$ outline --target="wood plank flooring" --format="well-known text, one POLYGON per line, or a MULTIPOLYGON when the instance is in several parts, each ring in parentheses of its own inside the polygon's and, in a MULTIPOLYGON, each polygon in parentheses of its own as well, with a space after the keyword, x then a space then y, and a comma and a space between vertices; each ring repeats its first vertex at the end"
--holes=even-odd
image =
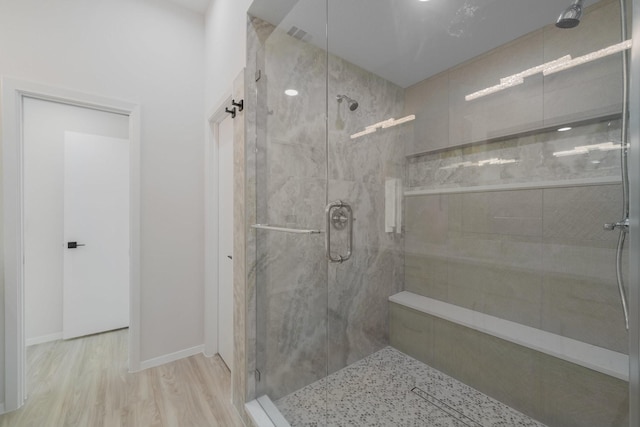
POLYGON ((231 403, 230 382, 230 372, 219 356, 208 358, 201 354, 140 372, 131 374, 127 372, 127 329, 66 341, 58 341, 34 346, 27 348, 27 384, 29 397, 23 408, 0 417, 0 427, 117 427, 175 427, 244 426, 231 403))

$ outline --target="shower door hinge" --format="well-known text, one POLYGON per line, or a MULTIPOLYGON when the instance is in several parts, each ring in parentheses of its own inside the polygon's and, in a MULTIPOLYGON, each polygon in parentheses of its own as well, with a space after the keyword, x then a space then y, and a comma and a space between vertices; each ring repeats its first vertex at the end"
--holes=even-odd
POLYGON ((256 382, 260 382, 261 378, 261 374, 259 370, 257 368, 254 373, 256 382))
POLYGON ((255 73, 255 80, 256 82, 260 80, 261 76, 261 71, 259 68, 255 73))

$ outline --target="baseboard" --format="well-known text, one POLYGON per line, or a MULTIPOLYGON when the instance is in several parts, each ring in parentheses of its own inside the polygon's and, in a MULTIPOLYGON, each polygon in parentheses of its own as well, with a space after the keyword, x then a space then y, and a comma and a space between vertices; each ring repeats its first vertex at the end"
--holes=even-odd
POLYGON ((155 367, 178 360, 198 354, 203 353, 204 349, 204 345, 200 345, 190 348, 144 361, 140 362, 140 370, 143 370, 155 367))
POLYGON ((57 333, 46 335, 41 336, 33 338, 26 339, 26 345, 27 347, 39 344, 41 344, 62 339, 64 337, 63 336, 62 332, 58 332, 60 333, 57 333))

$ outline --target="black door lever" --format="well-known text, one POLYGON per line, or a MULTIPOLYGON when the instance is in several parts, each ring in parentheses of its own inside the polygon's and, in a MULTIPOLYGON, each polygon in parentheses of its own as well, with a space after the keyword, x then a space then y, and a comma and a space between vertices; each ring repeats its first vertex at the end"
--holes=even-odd
POLYGON ((67 248, 72 249, 74 249, 81 246, 85 246, 85 244, 78 244, 78 243, 74 241, 72 242, 68 242, 67 244, 67 248))

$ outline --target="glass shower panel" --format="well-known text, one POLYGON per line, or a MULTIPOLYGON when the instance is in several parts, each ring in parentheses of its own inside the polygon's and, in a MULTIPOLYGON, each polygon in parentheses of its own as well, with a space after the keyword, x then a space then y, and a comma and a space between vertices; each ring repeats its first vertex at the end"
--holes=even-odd
MULTIPOLYGON (((624 220, 621 172, 624 121, 623 44, 619 0, 583 0, 579 26, 562 30, 553 24, 571 1, 455 0, 390 0, 254 1, 262 34, 259 53, 248 59, 257 65, 256 205, 257 395, 269 397, 290 425, 502 425, 553 426, 628 425, 628 339, 616 275, 617 230, 607 231, 602 225, 624 220), (327 209, 330 202, 350 209, 327 209)), ((621 258, 623 277, 629 266, 626 249, 621 258)))
POLYGON ((256 222, 254 226, 256 251, 255 275, 256 305, 256 396, 266 396, 277 406, 281 398, 326 376, 327 322, 327 273, 324 246, 324 210, 326 203, 326 48, 326 32, 310 34, 295 26, 295 16, 312 11, 322 23, 324 11, 317 1, 303 1, 274 18, 275 10, 268 9, 263 19, 253 18, 252 25, 262 36, 255 56, 257 97, 256 134, 256 222))
MULTIPOLYGON (((363 19, 349 20, 366 9, 364 2, 343 2, 331 0, 328 11, 328 80, 327 113, 329 176, 328 187, 329 201, 341 200, 351 205, 354 217, 352 256, 343 263, 328 263, 329 312, 328 323, 329 342, 328 357, 329 373, 333 373, 364 358, 388 345, 388 297, 402 290, 404 273, 403 260, 403 236, 401 226, 401 183, 404 173, 404 150, 401 143, 409 128, 405 125, 382 127, 381 122, 402 118, 404 99, 403 90, 400 86, 353 62, 344 52, 349 37, 360 39, 356 34, 364 23, 363 19), (385 205, 393 202, 392 212, 385 216, 385 205), (378 126, 375 131, 368 133, 372 126, 378 126), (389 194, 386 201, 386 188, 389 194)), ((332 252, 346 253, 349 240, 349 229, 332 230, 332 252)))
MULTIPOLYGON (((605 0, 585 3, 579 27, 561 30, 552 23, 565 5, 541 5, 541 10, 512 10, 509 19, 527 16, 527 22, 539 25, 508 36, 514 27, 486 2, 474 2, 478 8, 446 17, 450 36, 479 47, 485 34, 494 31, 500 42, 405 88, 406 112, 416 114, 413 137, 405 143, 407 158, 405 174, 405 291, 428 306, 418 334, 406 330, 416 323, 406 306, 393 304, 391 344, 436 368, 542 422, 552 425, 625 425, 628 411, 628 339, 616 278, 616 247, 619 233, 603 230, 603 225, 623 218, 621 174, 623 83, 620 2, 605 0), (434 315, 432 307, 441 303, 447 312, 471 316, 472 321, 434 315), (616 362, 613 371, 593 363, 596 353, 616 362), (556 15, 539 22, 533 16, 550 8, 556 15), (536 339, 554 341, 561 347, 541 345, 536 339), (574 345, 580 355, 568 355, 564 349, 574 345)), ((623 272, 629 270, 626 250, 622 257, 623 272)))

